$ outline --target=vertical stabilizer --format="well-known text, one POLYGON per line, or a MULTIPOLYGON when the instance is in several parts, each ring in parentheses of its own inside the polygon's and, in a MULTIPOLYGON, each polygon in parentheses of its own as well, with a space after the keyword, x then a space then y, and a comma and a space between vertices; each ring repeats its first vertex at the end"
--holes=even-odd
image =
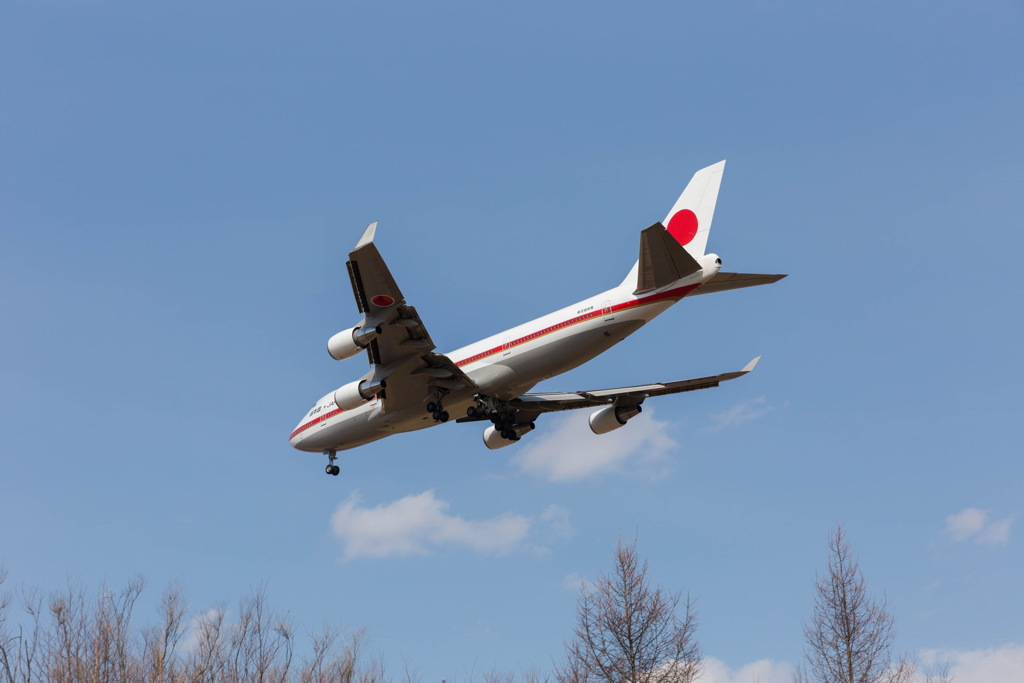
POLYGON ((636 280, 635 294, 663 288, 702 270, 701 266, 667 231, 661 223, 657 223, 641 232, 640 248, 636 280))
POLYGON ((663 221, 668 231, 694 258, 704 256, 725 164, 725 160, 702 169, 695 174, 663 221))

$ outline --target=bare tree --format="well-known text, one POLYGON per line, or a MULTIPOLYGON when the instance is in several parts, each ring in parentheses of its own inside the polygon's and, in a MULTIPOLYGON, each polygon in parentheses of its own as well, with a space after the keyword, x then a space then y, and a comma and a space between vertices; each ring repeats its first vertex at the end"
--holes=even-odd
POLYGON ((302 683, 325 683, 329 681, 337 683, 351 683, 354 679, 355 665, 359 657, 359 652, 363 635, 361 631, 354 634, 341 653, 337 652, 340 635, 337 629, 329 626, 324 626, 319 632, 312 634, 312 656, 304 662, 300 679, 302 683))
POLYGON ((50 626, 44 643, 42 665, 45 679, 58 683, 73 683, 80 680, 87 680, 90 662, 89 651, 90 640, 89 633, 89 621, 86 609, 84 593, 69 586, 67 594, 57 593, 51 595, 47 605, 50 619, 50 626))
POLYGON ((828 568, 826 574, 817 578, 813 617, 810 623, 804 625, 805 661, 798 669, 794 680, 799 683, 904 683, 910 680, 916 671, 914 665, 904 656, 893 664, 892 645, 895 637, 894 618, 885 599, 878 601, 870 593, 856 561, 851 555, 849 545, 841 525, 837 525, 829 540, 828 568))
POLYGON ((292 660, 293 630, 287 619, 279 616, 269 607, 264 587, 258 587, 252 597, 242 602, 237 621, 228 640, 227 667, 221 673, 222 680, 230 682, 276 683, 288 680, 292 660))
POLYGON ((684 604, 680 593, 671 594, 650 587, 647 575, 649 566, 638 558, 635 540, 626 546, 620 539, 616 546, 614 568, 610 576, 600 575, 594 585, 581 587, 577 603, 577 623, 574 639, 566 644, 566 659, 556 670, 557 683, 690 683, 702 670, 702 655, 695 635, 697 619, 689 597, 684 604), (683 609, 682 619, 678 614, 681 604, 683 609))
MULTIPOLYGON (((42 597, 34 591, 22 589, 17 600, 11 592, 0 590, 0 683, 257 683, 391 683, 385 672, 383 655, 368 659, 362 655, 362 631, 344 640, 336 629, 328 628, 312 636, 312 653, 298 666, 293 666, 294 634, 288 620, 270 607, 264 588, 257 588, 230 619, 222 607, 188 618, 187 602, 180 588, 172 585, 161 597, 158 625, 139 629, 131 627, 132 611, 144 585, 137 577, 118 592, 102 588, 94 599, 82 588, 71 585, 64 591, 42 597), (21 615, 11 610, 21 606, 21 615)), ((402 683, 416 683, 416 676, 408 666, 402 683)), ((0 589, 7 577, 0 566, 0 589)))
MULTIPOLYGON (((21 648, 21 639, 20 634, 16 635, 15 630, 10 624, 9 609, 12 597, 5 591, 0 593, 0 673, 5 681, 14 681, 19 668, 19 656, 21 648)), ((1 590, 7 577, 6 569, 0 565, 0 588, 1 590)))
POLYGON ((178 668, 176 651, 185 634, 188 625, 185 620, 186 610, 184 597, 181 587, 173 584, 163 594, 159 609, 162 624, 158 627, 151 627, 143 632, 143 660, 145 680, 154 683, 163 683, 176 680, 178 668))
POLYGON ((943 662, 927 666, 925 672, 925 683, 952 683, 954 679, 949 662, 943 662))
MULTIPOLYGON (((0 679, 6 683, 27 683, 39 678, 37 665, 42 632, 41 621, 43 600, 35 591, 23 590, 19 592, 19 600, 28 622, 12 626, 9 622, 9 608, 13 599, 10 594, 0 595, 0 668, 2 672, 0 679)), ((4 577, 0 576, 1 585, 4 577)))
POLYGON ((194 643, 188 654, 184 668, 184 679, 193 683, 213 683, 219 680, 225 659, 225 650, 223 633, 225 612, 223 608, 214 608, 196 618, 192 626, 194 643))

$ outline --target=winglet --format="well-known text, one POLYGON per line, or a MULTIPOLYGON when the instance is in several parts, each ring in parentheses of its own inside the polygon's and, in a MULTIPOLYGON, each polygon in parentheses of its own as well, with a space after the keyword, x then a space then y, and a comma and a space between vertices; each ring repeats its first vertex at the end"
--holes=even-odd
POLYGON ((743 368, 742 373, 747 373, 753 370, 761 358, 760 354, 752 360, 743 368))
POLYGON ((360 249, 362 247, 373 243, 377 224, 376 220, 368 226, 354 248, 353 251, 360 249))

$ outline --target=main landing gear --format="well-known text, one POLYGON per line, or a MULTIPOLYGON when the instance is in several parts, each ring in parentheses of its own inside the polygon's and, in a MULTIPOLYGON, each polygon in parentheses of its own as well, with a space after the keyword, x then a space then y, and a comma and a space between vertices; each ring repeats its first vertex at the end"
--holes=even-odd
POLYGON ((522 430, 522 425, 529 424, 532 430, 532 423, 520 423, 517 411, 510 409, 502 402, 484 397, 478 399, 477 405, 467 408, 467 417, 473 419, 490 420, 494 426, 495 430, 505 439, 513 442, 520 440, 520 434, 530 429, 522 430))
POLYGON ((520 438, 515 428, 517 423, 516 420, 516 414, 514 411, 504 410, 489 415, 490 419, 495 428, 504 439, 515 442, 519 440, 520 438))
POLYGON ((443 409, 440 399, 434 401, 428 402, 426 406, 426 411, 432 414, 433 419, 437 422, 445 422, 449 420, 449 413, 443 409))
POLYGON ((334 464, 334 462, 337 458, 336 451, 332 449, 328 449, 323 452, 329 458, 329 462, 325 469, 326 474, 336 476, 340 473, 340 467, 334 464))

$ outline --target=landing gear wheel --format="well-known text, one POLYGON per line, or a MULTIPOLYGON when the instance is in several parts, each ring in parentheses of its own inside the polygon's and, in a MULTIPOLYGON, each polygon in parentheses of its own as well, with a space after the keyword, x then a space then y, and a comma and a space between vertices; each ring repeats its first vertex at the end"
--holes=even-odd
POLYGON ((326 474, 336 476, 340 473, 340 467, 334 464, 337 459, 336 451, 331 449, 326 449, 322 452, 327 456, 329 461, 325 469, 326 474))
POLYGON ((435 413, 435 414, 441 410, 441 407, 439 403, 432 401, 427 403, 426 408, 426 412, 431 413, 435 413))
POLYGON ((450 417, 448 412, 443 410, 441 411, 440 412, 440 418, 439 418, 441 422, 446 422, 448 421, 450 417))
POLYGON ((476 417, 478 412, 477 408, 474 406, 469 406, 466 411, 467 417, 472 418, 476 417))

